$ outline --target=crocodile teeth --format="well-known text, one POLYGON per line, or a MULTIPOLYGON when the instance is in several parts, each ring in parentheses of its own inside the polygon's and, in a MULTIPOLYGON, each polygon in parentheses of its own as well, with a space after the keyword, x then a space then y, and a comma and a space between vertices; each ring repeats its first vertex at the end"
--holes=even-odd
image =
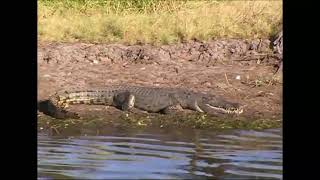
POLYGON ((215 107, 209 104, 205 104, 208 106, 213 109, 223 111, 224 113, 228 113, 228 110, 222 109, 224 108, 215 107))
POLYGON ((236 114, 241 114, 243 111, 243 109, 238 109, 236 110, 235 111, 236 114))
POLYGON ((238 108, 233 110, 234 109, 226 109, 219 107, 215 107, 209 104, 205 104, 208 106, 213 109, 221 111, 228 114, 240 114, 244 111, 243 110, 242 108, 238 108))

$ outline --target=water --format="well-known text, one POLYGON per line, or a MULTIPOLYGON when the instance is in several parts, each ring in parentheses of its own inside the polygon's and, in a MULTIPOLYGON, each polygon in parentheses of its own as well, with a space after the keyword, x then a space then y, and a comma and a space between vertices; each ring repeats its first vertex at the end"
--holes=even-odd
POLYGON ((261 131, 245 130, 221 131, 181 130, 113 131, 98 135, 64 136, 51 136, 43 134, 38 134, 38 175, 39 179, 58 179, 56 178, 90 179, 198 179, 282 179, 282 132, 279 128, 261 131))

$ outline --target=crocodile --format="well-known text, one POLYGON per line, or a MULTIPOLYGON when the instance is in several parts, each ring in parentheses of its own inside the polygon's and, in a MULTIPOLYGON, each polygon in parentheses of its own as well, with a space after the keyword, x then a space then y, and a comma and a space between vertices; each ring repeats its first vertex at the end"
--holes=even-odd
POLYGON ((221 97, 216 95, 179 88, 171 88, 149 87, 135 86, 119 85, 117 86, 113 86, 107 87, 102 90, 69 91, 58 92, 51 96, 50 96, 49 100, 40 102, 39 105, 44 109, 46 109, 46 113, 57 118, 77 117, 76 113, 69 112, 65 110, 69 105, 77 104, 100 105, 113 106, 124 111, 129 111, 134 109, 138 109, 150 113, 159 113, 168 114, 187 109, 203 113, 214 114, 235 114, 240 115, 243 111, 243 106, 238 103, 228 101, 221 97), (47 104, 45 108, 43 108, 43 104, 47 104))

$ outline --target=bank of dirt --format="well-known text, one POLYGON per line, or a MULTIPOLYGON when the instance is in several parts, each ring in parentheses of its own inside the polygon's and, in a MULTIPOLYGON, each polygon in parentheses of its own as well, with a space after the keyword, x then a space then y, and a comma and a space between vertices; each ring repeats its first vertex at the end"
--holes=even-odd
MULTIPOLYGON (((205 42, 193 41, 179 44, 158 46, 146 45, 138 45, 128 46, 120 44, 103 44, 39 42, 38 47, 38 100, 46 99, 56 91, 103 88, 104 86, 124 84, 133 85, 167 87, 179 87, 221 95, 227 99, 246 105, 244 112, 241 117, 248 119, 281 119, 282 113, 282 72, 277 72, 282 57, 272 49, 270 40, 265 39, 247 40, 228 39, 205 42)), ((85 118, 98 118, 109 117, 122 112, 112 107, 78 105, 70 107, 72 111, 75 111, 85 118)), ((46 115, 40 114, 40 118, 46 115)))

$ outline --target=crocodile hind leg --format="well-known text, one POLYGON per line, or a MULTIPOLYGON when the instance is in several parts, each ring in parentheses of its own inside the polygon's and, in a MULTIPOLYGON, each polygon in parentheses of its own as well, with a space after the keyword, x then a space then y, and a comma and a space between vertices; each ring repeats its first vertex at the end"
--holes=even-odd
POLYGON ((130 93, 131 92, 126 91, 121 93, 120 93, 116 95, 115 96, 113 101, 115 106, 119 108, 124 111, 128 111, 132 109, 134 106, 135 100, 135 96, 130 93))

